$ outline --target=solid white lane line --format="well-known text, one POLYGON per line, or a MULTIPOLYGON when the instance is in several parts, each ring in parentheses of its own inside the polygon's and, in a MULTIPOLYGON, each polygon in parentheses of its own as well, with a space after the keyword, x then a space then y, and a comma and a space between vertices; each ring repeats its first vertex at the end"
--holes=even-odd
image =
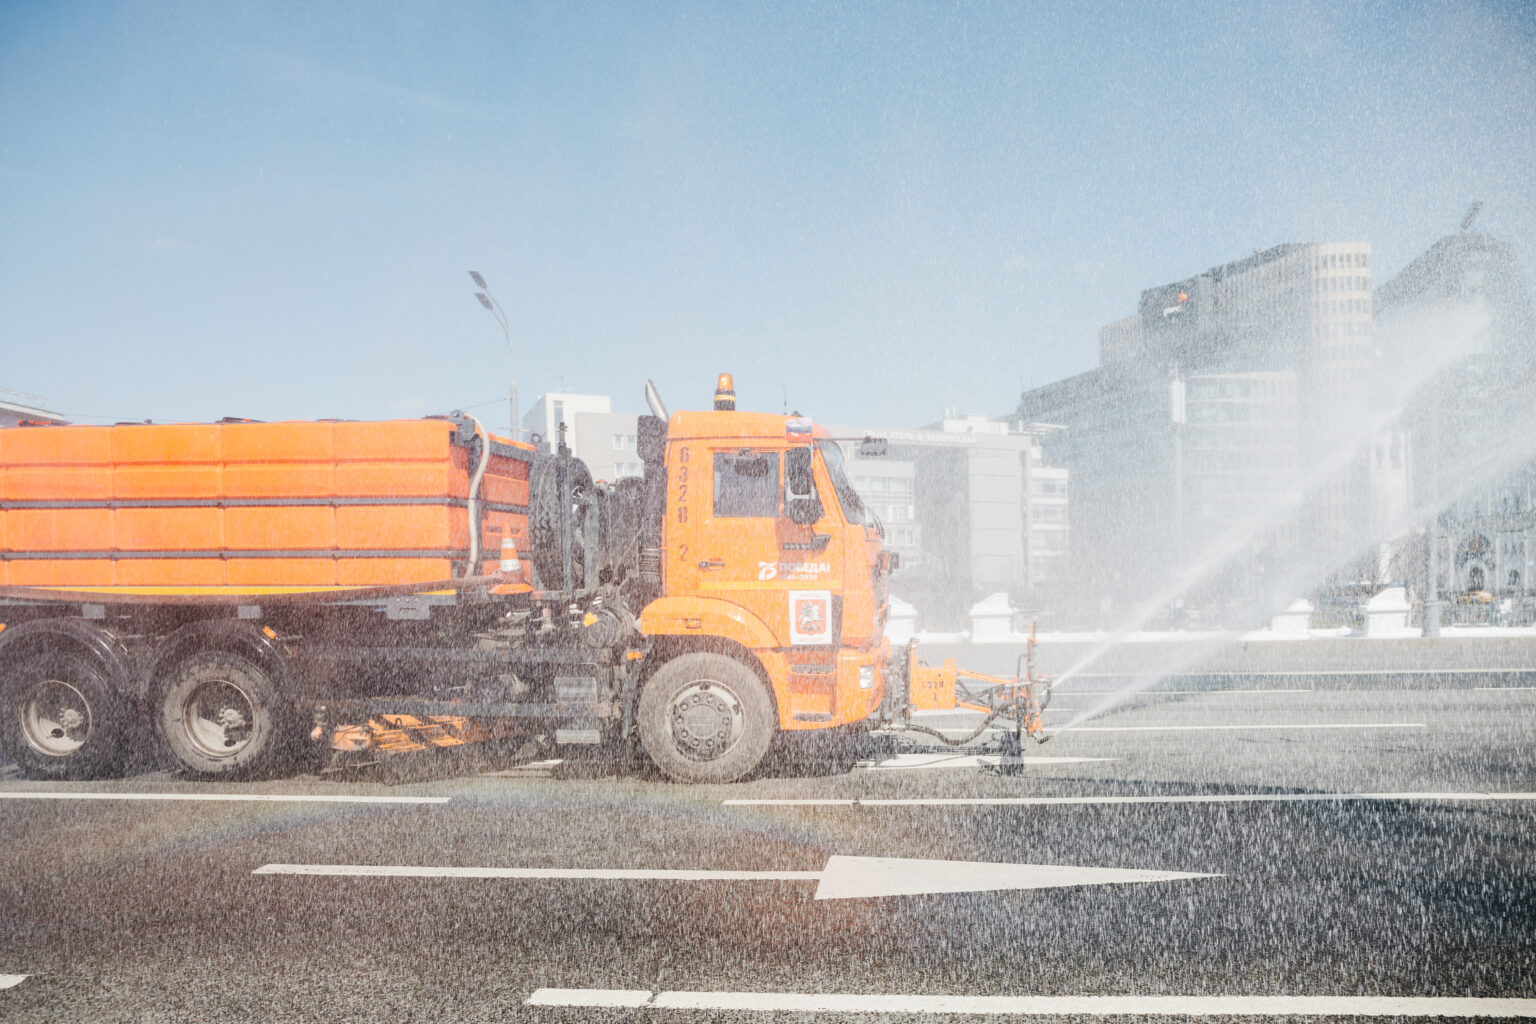
POLYGON ((659 1008, 781 1012, 991 1014, 1191 1015, 1196 1016, 1279 1015, 1361 1015, 1384 1016, 1413 1015, 1466 1017, 1487 1016, 1536 1016, 1536 999, 1341 997, 1022 997, 879 995, 794 993, 660 992, 651 1004, 659 1008))
POLYGON ((1290 724, 1196 725, 1107 726, 1103 727, 1079 726, 1058 730, 1059 734, 1083 732, 1191 731, 1303 730, 1342 730, 1427 728, 1426 723, 1418 722, 1392 723, 1290 724))
POLYGON ((1003 757, 996 755, 975 755, 936 753, 904 753, 876 760, 859 761, 855 766, 872 771, 903 770, 930 768, 967 768, 1061 764, 1117 760, 1112 758, 1070 757, 1003 757))
POLYGON ((1055 797, 898 798, 869 798, 847 799, 821 798, 793 799, 734 799, 722 801, 723 805, 744 806, 821 806, 838 807, 869 806, 1038 806, 1231 803, 1365 801, 1535 801, 1536 792, 1408 792, 1384 793, 1218 794, 1210 795, 1055 797))
POLYGON ((6 989, 17 985, 27 979, 28 975, 22 974, 16 975, 4 974, 0 974, 0 989, 6 989))
POLYGON ((752 1012, 966 1014, 1221 1016, 1260 1015, 1345 1016, 1536 1017, 1536 999, 1456 997, 1324 996, 1001 996, 913 995, 894 993, 832 993, 669 991, 627 990, 539 989, 527 998, 525 1005, 584 1007, 617 1007, 752 1012))
POLYGON ((391 804, 437 804, 449 802, 450 797, 371 796, 353 795, 273 794, 120 793, 47 791, 12 791, 0 793, 0 799, 29 800, 105 800, 263 802, 360 803, 391 804))

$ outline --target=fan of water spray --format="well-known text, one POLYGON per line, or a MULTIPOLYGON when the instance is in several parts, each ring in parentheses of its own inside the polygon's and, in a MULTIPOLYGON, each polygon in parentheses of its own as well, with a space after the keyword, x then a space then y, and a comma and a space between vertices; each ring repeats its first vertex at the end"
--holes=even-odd
MULTIPOLYGON (((1217 576, 1252 549, 1256 542, 1316 505, 1355 466, 1381 432, 1399 420, 1425 390, 1457 363, 1476 351, 1486 338, 1491 317, 1484 306, 1457 303, 1416 310, 1412 317, 1382 324, 1378 334, 1382 349, 1392 353, 1392 359, 1379 361, 1353 400, 1333 411, 1310 448, 1303 471, 1288 486, 1276 487, 1250 504, 1242 517, 1189 552, 1164 585, 1135 603, 1134 611, 1056 679, 1056 686, 1069 681, 1165 611, 1176 599, 1217 576)), ((1202 662, 1250 629, 1257 628, 1294 597, 1317 587, 1330 573, 1362 554, 1360 536, 1317 539, 1302 547, 1269 581, 1268 593, 1236 616, 1235 628, 1209 634, 1157 656, 1126 683, 1055 730, 1066 731, 1115 707, 1129 697, 1202 662)), ((1511 402, 1506 414, 1506 443, 1458 466, 1455 484, 1440 491, 1438 506, 1443 507, 1536 456, 1536 417, 1527 403, 1511 402)), ((1368 544, 1389 541, 1414 529, 1440 508, 1411 508, 1396 521, 1378 522, 1368 544)))

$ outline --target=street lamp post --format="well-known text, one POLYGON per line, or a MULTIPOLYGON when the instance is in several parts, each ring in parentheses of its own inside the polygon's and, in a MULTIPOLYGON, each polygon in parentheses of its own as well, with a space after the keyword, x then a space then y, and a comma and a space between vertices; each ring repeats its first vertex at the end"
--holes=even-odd
POLYGON ((1424 477, 1424 485, 1431 514, 1426 524, 1424 542, 1424 584, 1421 602, 1421 636, 1429 638, 1440 637, 1443 602, 1438 591, 1440 547, 1439 466, 1440 438, 1438 382, 1432 382, 1417 447, 1422 452, 1420 460, 1424 477))
POLYGON ((509 360, 510 437, 514 440, 520 439, 520 432, 518 412, 517 387, 514 368, 515 354, 508 319, 504 311, 492 294, 483 276, 476 271, 470 270, 469 275, 474 283, 480 290, 475 293, 478 301, 496 320, 503 332, 508 346, 509 360))
MULTIPOLYGON (((1173 497, 1173 578, 1179 578, 1183 572, 1185 553, 1185 516, 1183 432, 1187 421, 1187 385, 1176 364, 1169 387, 1172 441, 1173 497)), ((1172 623, 1175 629, 1183 629, 1188 613, 1186 595, 1182 592, 1174 598, 1172 623)))

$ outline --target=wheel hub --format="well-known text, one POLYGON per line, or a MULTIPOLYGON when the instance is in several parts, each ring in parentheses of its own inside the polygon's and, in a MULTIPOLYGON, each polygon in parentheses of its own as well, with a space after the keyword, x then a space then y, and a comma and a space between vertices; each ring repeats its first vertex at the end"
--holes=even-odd
POLYGON ((61 680, 45 680, 37 683, 20 706, 19 713, 22 735, 32 748, 47 756, 63 757, 75 753, 85 742, 91 730, 91 709, 88 701, 76 687, 61 680))
POLYGON ((713 760, 728 751, 740 737, 744 725, 740 700, 726 687, 718 683, 702 682, 689 687, 680 693, 671 708, 672 733, 677 749, 690 759, 702 761, 713 760))
POLYGON ((184 707, 183 724, 187 737, 207 754, 224 757, 239 753, 250 741, 254 709, 251 700, 240 687, 227 680, 214 680, 203 683, 192 692, 184 707))

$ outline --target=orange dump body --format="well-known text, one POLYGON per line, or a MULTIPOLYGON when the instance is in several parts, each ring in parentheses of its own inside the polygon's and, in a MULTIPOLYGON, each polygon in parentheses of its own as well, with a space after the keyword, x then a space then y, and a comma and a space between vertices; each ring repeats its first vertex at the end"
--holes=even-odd
MULTIPOLYGON (((407 585, 465 576, 470 547, 469 490, 478 457, 466 443, 474 431, 467 421, 424 419, 371 422, 299 422, 46 427, 0 430, 0 586, 169 594, 257 593, 407 585)), ((497 438, 479 490, 481 562, 472 575, 496 572, 504 536, 526 555, 531 447, 497 438)))

